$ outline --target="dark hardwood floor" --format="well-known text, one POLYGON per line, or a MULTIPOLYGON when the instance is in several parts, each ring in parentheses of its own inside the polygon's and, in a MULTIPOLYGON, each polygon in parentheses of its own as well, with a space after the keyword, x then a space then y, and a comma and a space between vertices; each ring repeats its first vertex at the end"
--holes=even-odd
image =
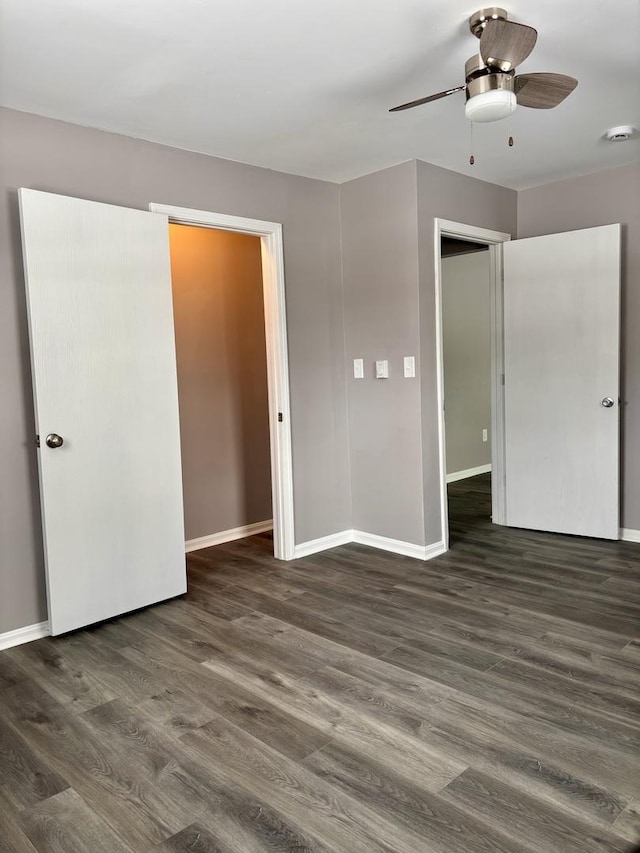
POLYGON ((189 558, 190 591, 185 597, 58 639, 45 639, 0 653, 0 850, 12 853, 123 853, 195 851, 258 853, 269 851, 448 853, 583 853, 633 850, 640 821, 640 639, 640 546, 505 529, 490 525, 488 475, 451 485, 451 551, 425 564, 353 544, 288 564, 271 559, 269 537, 261 536, 194 553, 189 558))

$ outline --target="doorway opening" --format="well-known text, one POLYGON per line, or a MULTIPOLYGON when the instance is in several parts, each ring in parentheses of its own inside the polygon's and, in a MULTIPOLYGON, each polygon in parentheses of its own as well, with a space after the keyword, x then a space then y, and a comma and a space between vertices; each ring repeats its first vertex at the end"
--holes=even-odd
POLYGON ((441 237, 442 325, 446 477, 448 500, 449 538, 454 541, 491 517, 491 365, 490 270, 488 245, 445 236, 441 237))
POLYGON ((272 530, 272 491, 270 461, 266 351, 260 238, 252 235, 195 226, 170 223, 169 233, 178 387, 186 548, 187 552, 272 530))
MULTIPOLYGON (((437 380, 442 539, 448 549, 450 538, 449 507, 449 487, 456 496, 456 512, 464 514, 470 508, 489 507, 493 523, 504 523, 504 423, 502 281, 502 243, 511 239, 509 234, 435 218, 434 238, 436 309, 437 380)), ((464 518, 451 521, 464 524, 464 518)))
POLYGON ((275 558, 288 560, 294 557, 294 526, 290 415, 282 234, 281 224, 151 203, 150 210, 168 216, 171 248, 173 286, 183 462, 186 550, 191 551, 273 529, 273 550, 275 558))

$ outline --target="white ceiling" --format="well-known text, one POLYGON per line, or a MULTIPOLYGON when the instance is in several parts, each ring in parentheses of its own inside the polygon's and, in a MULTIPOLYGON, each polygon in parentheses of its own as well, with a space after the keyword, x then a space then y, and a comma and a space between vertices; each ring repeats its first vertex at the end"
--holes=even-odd
POLYGON ((0 102, 5 106, 292 173, 341 182, 414 157, 516 189, 640 160, 640 135, 627 143, 607 144, 601 137, 608 127, 627 123, 640 128, 640 3, 636 0, 535 0, 515 0, 505 4, 511 19, 537 27, 540 35, 534 52, 517 71, 554 71, 578 77, 579 87, 561 106, 549 111, 519 108, 511 120, 474 126, 475 167, 469 167, 469 126, 464 117, 464 92, 404 113, 389 115, 390 107, 464 82, 464 61, 478 49, 478 41, 468 32, 467 17, 479 7, 470 0, 121 0, 0 0, 0 102), (513 150, 506 145, 510 131, 516 139, 513 150))

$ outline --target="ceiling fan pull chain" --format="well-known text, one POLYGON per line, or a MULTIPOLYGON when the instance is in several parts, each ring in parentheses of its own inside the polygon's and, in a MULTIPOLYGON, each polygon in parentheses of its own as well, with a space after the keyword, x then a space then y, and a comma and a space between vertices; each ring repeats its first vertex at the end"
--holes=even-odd
POLYGON ((514 145, 514 139, 512 133, 512 120, 510 116, 509 121, 509 132, 508 143, 509 147, 513 147, 514 145))
POLYGON ((474 122, 470 121, 470 154, 469 163, 472 167, 475 162, 475 158, 473 152, 473 123, 474 122))

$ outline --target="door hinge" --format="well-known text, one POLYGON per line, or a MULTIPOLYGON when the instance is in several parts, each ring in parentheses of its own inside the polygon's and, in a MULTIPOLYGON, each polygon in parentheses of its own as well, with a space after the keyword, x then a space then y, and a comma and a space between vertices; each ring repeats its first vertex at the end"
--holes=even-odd
POLYGON ((284 413, 280 412, 278 414, 278 422, 283 422, 283 414, 284 413))
POLYGON ((40 437, 38 433, 35 438, 35 444, 37 448, 40 448, 40 437))
POLYGON ((503 387, 505 384, 505 375, 503 372, 501 375, 501 383, 503 387))

